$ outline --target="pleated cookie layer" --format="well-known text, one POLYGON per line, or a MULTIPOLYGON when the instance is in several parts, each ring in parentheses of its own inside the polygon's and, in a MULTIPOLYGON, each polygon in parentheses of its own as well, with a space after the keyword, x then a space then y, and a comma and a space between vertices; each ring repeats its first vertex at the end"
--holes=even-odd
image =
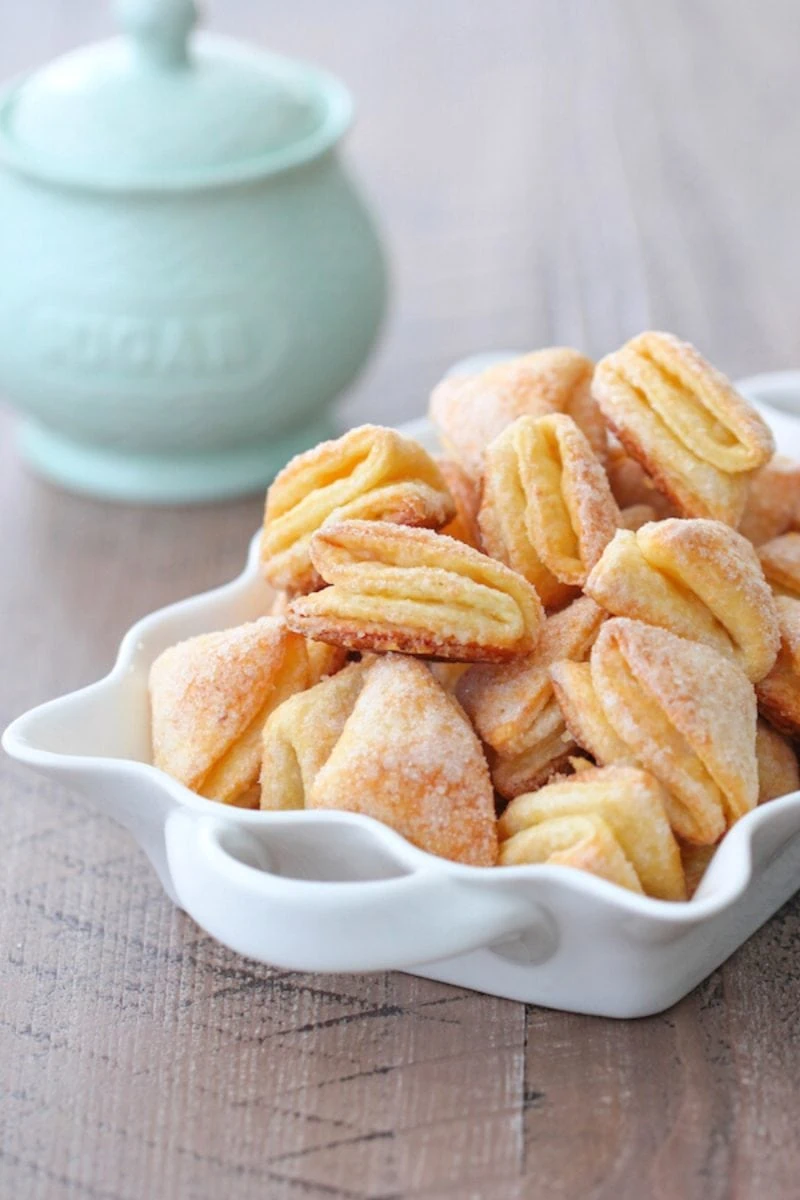
POLYGON ((343 730, 363 686, 371 662, 365 660, 352 664, 314 686, 287 699, 270 715, 263 729, 262 746, 260 808, 273 810, 302 809, 318 772, 327 760, 343 730))
POLYGON ((653 775, 628 765, 585 769, 573 777, 555 781, 535 792, 523 795, 512 801, 499 821, 500 865, 546 862, 579 867, 638 892, 666 900, 685 900, 686 888, 679 847, 667 818, 665 793, 653 775))
POLYGON ((757 412, 738 394, 726 378, 714 368, 690 345, 667 333, 646 332, 598 362, 591 389, 609 425, 629 455, 637 461, 659 489, 675 504, 682 515, 718 519, 736 527, 746 506, 750 474, 767 463, 775 449, 771 433, 757 412))
POLYGON ((488 768, 478 740, 460 706, 444 691, 423 662, 390 654, 377 660, 370 666, 363 685, 336 744, 311 785, 306 802, 312 808, 339 809, 368 815, 390 826, 425 851, 459 862, 482 866, 492 866, 497 860, 497 836, 493 793, 488 768))
POLYGON ((310 658, 307 640, 289 630, 280 618, 268 617, 225 631, 200 635, 167 649, 152 664, 149 683, 154 764, 201 795, 227 803, 258 807, 257 784, 262 756, 261 735, 268 715, 289 696, 316 683, 321 674, 338 669, 343 657, 332 647, 315 648, 310 658))
POLYGON ((550 668, 555 690, 568 728, 576 741, 603 765, 624 760, 649 770, 666 789, 669 820, 676 834, 699 844, 716 842, 729 826, 754 807, 758 798, 758 776, 755 750, 756 706, 754 689, 740 668, 708 646, 683 639, 662 629, 624 618, 613 618, 603 624, 587 663, 559 663, 550 668))
POLYGON ((286 618, 289 627, 308 636, 355 650, 394 651, 460 661, 506 661, 530 653, 539 636, 543 613, 536 591, 525 579, 487 556, 451 538, 423 529, 414 529, 382 522, 350 521, 324 527, 311 541, 313 566, 330 586, 289 603, 286 618))
POLYGON ((547 608, 563 604, 583 582, 619 524, 619 512, 603 468, 584 436, 570 417, 558 414, 542 418, 520 417, 487 448, 482 497, 478 518, 484 550, 530 580, 547 608))
POLYGON ((455 508, 443 476, 432 457, 417 443, 388 428, 366 425, 352 430, 339 439, 323 443, 292 460, 277 476, 267 494, 261 545, 263 575, 272 586, 294 593, 305 593, 321 585, 308 553, 312 534, 329 522, 350 518, 377 519, 413 526, 440 528, 455 516, 455 508))
POLYGON ((641 527, 637 532, 618 531, 587 579, 584 591, 611 615, 628 617, 654 624, 688 639, 703 642, 739 663, 752 682, 762 679, 772 669, 780 642, 774 600, 751 543, 724 523, 700 519, 669 519, 641 527))

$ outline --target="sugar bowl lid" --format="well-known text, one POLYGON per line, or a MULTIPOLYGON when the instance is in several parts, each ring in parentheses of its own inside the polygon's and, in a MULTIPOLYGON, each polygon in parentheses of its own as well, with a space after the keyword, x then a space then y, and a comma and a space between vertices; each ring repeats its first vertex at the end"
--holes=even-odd
POLYGON ((114 0, 113 8, 122 36, 73 51, 14 83, 0 98, 0 160, 27 174, 65 184, 102 190, 169 191, 225 185, 276 173, 308 161, 329 149, 347 128, 353 111, 349 93, 337 79, 303 63, 266 53, 232 39, 192 32, 198 16, 194 0, 114 0))

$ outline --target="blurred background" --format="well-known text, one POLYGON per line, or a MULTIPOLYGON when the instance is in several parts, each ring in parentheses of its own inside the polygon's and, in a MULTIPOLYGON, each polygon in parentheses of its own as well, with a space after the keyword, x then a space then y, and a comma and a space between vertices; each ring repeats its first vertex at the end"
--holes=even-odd
MULTIPOLYGON (((310 60, 341 76, 356 96, 357 122, 344 151, 377 212, 392 260, 393 302, 378 351, 342 406, 346 421, 405 419, 423 410, 430 387, 453 359, 480 349, 567 343, 599 356, 646 325, 675 329, 732 375, 800 364, 800 297, 797 280, 800 173, 800 7, 792 0, 477 0, 301 0, 268 4, 253 0, 220 0, 206 9, 207 25, 278 52, 310 60)), ((73 46, 113 33, 104 0, 29 0, 6 10, 0 42, 0 76, 9 77, 73 46)))

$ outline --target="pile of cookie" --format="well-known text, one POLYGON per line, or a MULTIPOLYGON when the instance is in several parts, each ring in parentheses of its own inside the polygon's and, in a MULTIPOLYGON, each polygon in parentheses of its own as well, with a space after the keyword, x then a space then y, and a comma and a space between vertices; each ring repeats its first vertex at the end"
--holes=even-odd
POLYGON ((153 663, 150 680, 153 762, 194 791, 223 803, 267 809, 334 808, 369 814, 432 853, 477 866, 558 863, 587 870, 632 890, 669 901, 691 896, 725 831, 757 804, 798 789, 800 777, 791 739, 800 736, 800 465, 776 455, 769 430, 756 412, 693 347, 668 334, 648 331, 594 365, 574 349, 548 348, 474 374, 449 376, 433 390, 429 411, 445 453, 439 458, 394 430, 365 425, 297 457, 276 478, 267 495, 261 554, 263 574, 277 595, 271 613, 239 627, 190 639, 167 650, 153 663))

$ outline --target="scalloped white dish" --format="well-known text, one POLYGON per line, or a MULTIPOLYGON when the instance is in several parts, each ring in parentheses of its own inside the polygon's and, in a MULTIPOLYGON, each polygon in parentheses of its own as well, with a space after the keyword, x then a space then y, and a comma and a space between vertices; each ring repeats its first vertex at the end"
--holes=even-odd
MULTIPOLYGON (((230 584, 160 610, 137 623, 123 639, 114 669, 101 681, 29 711, 6 729, 2 744, 10 756, 82 793, 131 831, 149 857, 168 895, 214 938, 252 959, 294 970, 352 972, 397 969, 513 999, 583 1013, 626 1018, 651 1014, 672 1005, 715 969, 800 887, 800 791, 762 806, 738 822, 723 841, 693 900, 680 904, 645 898, 579 871, 554 865, 488 869, 463 866, 424 853, 370 817, 337 812, 254 812, 234 809, 200 798, 150 764, 147 680, 150 663, 164 648, 183 638, 247 621, 266 612, 270 594, 259 573, 255 538, 244 572, 230 584)), ((424 420, 404 429, 432 447, 432 431, 424 420)))

